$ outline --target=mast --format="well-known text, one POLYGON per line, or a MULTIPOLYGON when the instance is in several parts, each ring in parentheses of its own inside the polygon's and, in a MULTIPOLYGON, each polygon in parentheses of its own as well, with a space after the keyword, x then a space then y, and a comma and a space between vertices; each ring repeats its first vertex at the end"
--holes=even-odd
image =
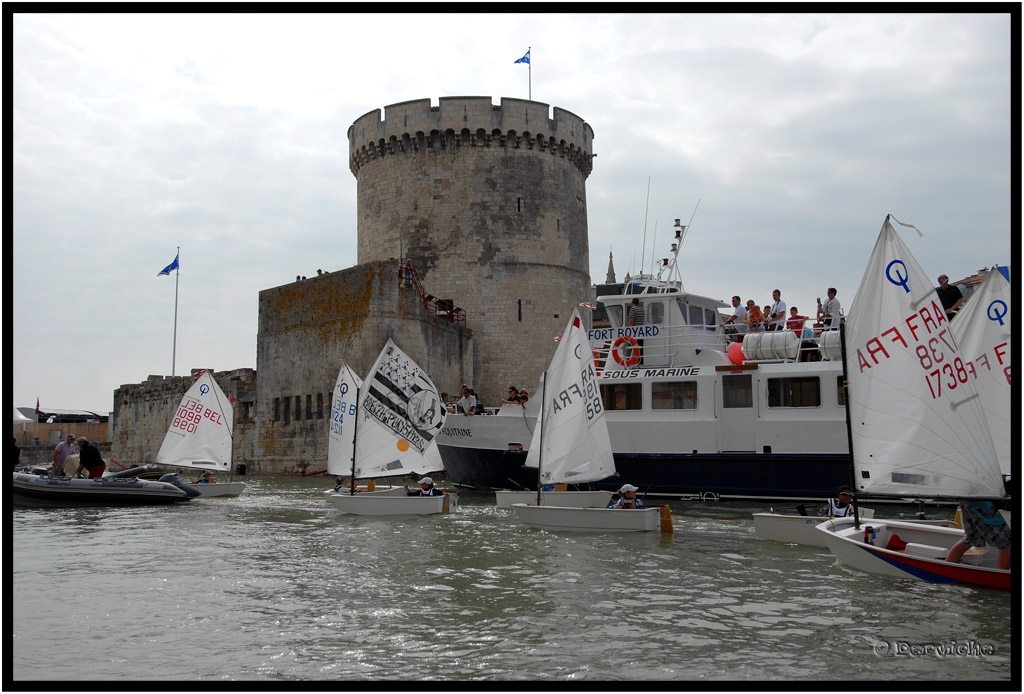
POLYGON ((542 470, 543 454, 544 426, 546 418, 544 412, 546 401, 546 381, 547 371, 542 373, 541 385, 542 389, 541 394, 540 427, 538 459, 537 502, 537 506, 542 506, 542 470))
POLYGON ((354 496, 356 492, 356 441, 358 433, 359 411, 359 389, 357 386, 355 395, 356 411, 355 420, 353 424, 352 462, 352 468, 350 482, 350 496, 354 496))
POLYGON ((850 472, 850 486, 853 494, 852 499, 854 514, 854 529, 860 529, 858 498, 856 489, 852 425, 850 410, 850 396, 849 392, 846 347, 845 325, 840 321, 840 343, 842 362, 843 389, 844 395, 846 426, 848 441, 850 472))

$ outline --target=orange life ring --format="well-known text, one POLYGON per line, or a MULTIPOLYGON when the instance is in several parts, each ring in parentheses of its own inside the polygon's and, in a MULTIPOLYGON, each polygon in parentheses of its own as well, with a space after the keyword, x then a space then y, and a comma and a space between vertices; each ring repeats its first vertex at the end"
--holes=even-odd
POLYGON ((612 350, 612 355, 614 359, 619 365, 627 368, 636 365, 639 361, 639 353, 637 340, 631 336, 627 335, 622 335, 613 343, 612 350), (620 352, 620 348, 624 345, 629 345, 629 357, 624 357, 620 352))

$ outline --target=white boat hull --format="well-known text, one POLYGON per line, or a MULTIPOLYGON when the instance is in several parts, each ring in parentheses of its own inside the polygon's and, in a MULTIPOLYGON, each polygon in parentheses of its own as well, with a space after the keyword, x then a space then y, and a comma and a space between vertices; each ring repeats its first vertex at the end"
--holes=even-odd
POLYGON ((527 525, 547 530, 591 532, 622 532, 653 531, 662 529, 662 512, 660 508, 638 509, 622 509, 584 508, 514 504, 513 508, 519 521, 527 525))
MULTIPOLYGON (((610 491, 550 491, 541 493, 541 501, 543 505, 583 508, 590 507, 604 508, 609 505, 612 494, 610 491)), ((500 508, 509 508, 518 503, 529 505, 537 504, 537 491, 513 490, 508 491, 496 491, 496 505, 500 508)))
POLYGON ((457 507, 457 497, 453 495, 431 496, 408 496, 371 492, 367 493, 348 494, 340 493, 327 495, 327 500, 337 511, 355 515, 378 516, 424 515, 448 513, 457 507))
POLYGON ((211 484, 192 484, 191 486, 200 492, 200 497, 218 497, 239 496, 245 491, 245 483, 239 482, 219 482, 211 484))
MULTIPOLYGON (((366 487, 361 486, 357 488, 357 495, 371 494, 381 496, 385 496, 402 497, 407 496, 407 490, 403 487, 391 486, 381 487, 379 486, 371 491, 366 487)), ((351 496, 350 491, 336 491, 332 489, 324 492, 327 497, 338 495, 351 496)))
POLYGON ((901 521, 875 520, 855 526, 852 517, 827 521, 816 526, 816 531, 823 535, 830 550, 842 564, 866 572, 901 578, 911 578, 939 583, 950 583, 1010 590, 1010 571, 997 569, 998 550, 989 547, 969 549, 959 564, 945 561, 946 552, 964 535, 961 529, 901 521), (887 549, 894 534, 907 546, 903 549, 887 549), (875 534, 874 544, 864 543, 865 529, 871 527, 875 534))
MULTIPOLYGON (((788 515, 773 513, 753 513, 755 532, 760 538, 779 542, 827 548, 825 536, 816 530, 816 526, 829 519, 828 517, 788 515)), ((955 527, 955 521, 939 519, 915 519, 899 519, 905 523, 933 525, 943 527, 955 527)), ((879 524, 884 519, 874 519, 874 509, 860 508, 860 520, 879 524)))

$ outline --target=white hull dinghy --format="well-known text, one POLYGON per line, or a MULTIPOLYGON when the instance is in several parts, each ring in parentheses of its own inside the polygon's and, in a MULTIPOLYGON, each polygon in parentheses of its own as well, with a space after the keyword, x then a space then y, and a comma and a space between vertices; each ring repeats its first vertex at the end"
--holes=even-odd
MULTIPOLYGON (((547 505, 582 508, 587 507, 606 508, 610 502, 613 493, 607 491, 595 490, 591 491, 585 490, 580 491, 568 490, 541 491, 541 505, 547 505)), ((535 505, 537 501, 537 492, 528 490, 499 490, 495 492, 497 508, 510 508, 515 504, 522 504, 535 505)))
MULTIPOLYGON (((349 485, 353 480, 434 472, 444 469, 435 437, 445 422, 446 410, 433 383, 424 371, 389 338, 364 382, 343 361, 332 395, 332 407, 328 433, 328 473, 338 475, 350 473, 349 485)), ((337 510, 346 514, 382 516, 445 514, 457 508, 456 498, 447 494, 432 496, 409 495, 404 486, 381 489, 357 486, 355 490, 332 490, 324 493, 328 503, 337 510)))
POLYGON ((582 508, 513 504, 519 522, 529 526, 551 531, 590 532, 626 532, 653 531, 672 532, 671 516, 666 505, 659 508, 634 509, 582 508))
MULTIPOLYGON (((866 497, 949 499, 966 503, 1001 504, 1004 496, 1004 482, 992 436, 975 383, 980 365, 961 353, 933 284, 895 231, 890 216, 886 218, 862 278, 846 325, 841 328, 851 457, 851 484, 857 494, 866 497)), ((868 572, 927 581, 1011 590, 1011 569, 997 569, 1000 551, 987 546, 981 551, 969 550, 960 563, 948 562, 944 557, 963 535, 961 530, 886 520, 860 521, 856 513, 858 498, 854 496, 855 517, 824 523, 816 527, 841 563, 868 572)), ((995 513, 992 526, 1002 525, 1004 519, 995 513)))
MULTIPOLYGON (((155 461, 161 465, 204 472, 230 472, 233 442, 233 408, 228 399, 215 380, 211 370, 203 370, 197 376, 195 381, 183 397, 175 412, 155 461)), ((202 497, 240 496, 246 487, 243 482, 218 482, 192 483, 202 497)))

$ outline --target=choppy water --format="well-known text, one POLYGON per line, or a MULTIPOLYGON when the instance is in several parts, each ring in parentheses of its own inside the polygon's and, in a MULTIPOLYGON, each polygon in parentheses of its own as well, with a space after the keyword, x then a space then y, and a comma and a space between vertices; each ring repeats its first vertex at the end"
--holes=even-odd
POLYGON ((383 519, 340 515, 323 500, 324 478, 248 478, 247 495, 233 499, 202 499, 167 508, 13 509, 10 601, 14 683, 32 681, 374 681, 381 680, 540 681, 673 680, 682 682, 827 680, 839 685, 854 680, 1010 681, 1012 670, 1011 594, 873 576, 838 567, 826 549, 788 546, 756 538, 750 514, 766 506, 731 502, 672 502, 675 534, 555 534, 519 526, 510 510, 495 508, 492 496, 463 491, 460 510, 453 515, 383 519))

